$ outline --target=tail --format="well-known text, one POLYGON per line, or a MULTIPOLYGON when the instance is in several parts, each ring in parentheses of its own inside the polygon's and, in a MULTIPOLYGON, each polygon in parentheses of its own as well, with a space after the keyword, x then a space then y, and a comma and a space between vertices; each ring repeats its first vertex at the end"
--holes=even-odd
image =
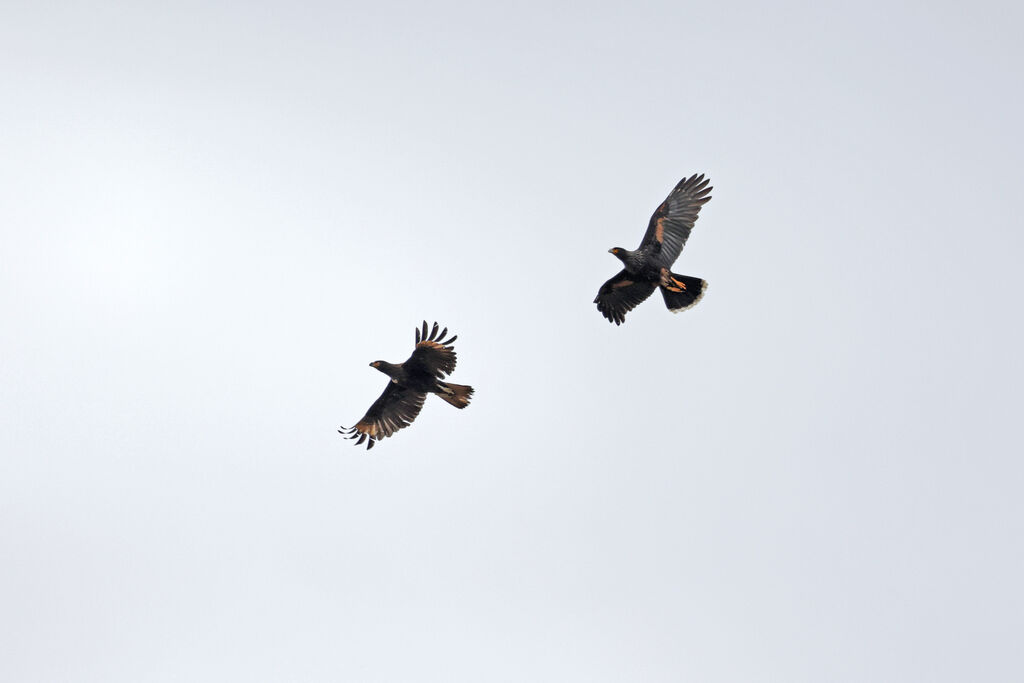
POLYGON ((459 409, 465 408, 469 404, 471 395, 475 392, 471 386, 438 381, 439 389, 437 395, 444 400, 459 409))
POLYGON ((699 278, 675 274, 663 268, 659 286, 667 307, 671 312, 676 313, 689 309, 700 301, 707 289, 709 283, 699 278))

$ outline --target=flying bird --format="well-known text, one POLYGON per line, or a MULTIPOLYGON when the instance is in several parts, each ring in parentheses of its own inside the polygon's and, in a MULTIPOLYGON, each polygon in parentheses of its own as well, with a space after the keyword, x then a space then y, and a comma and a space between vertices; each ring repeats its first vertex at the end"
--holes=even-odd
POLYGON ((604 317, 618 325, 624 322, 626 314, 649 297, 659 287, 668 309, 674 313, 686 310, 700 301, 707 288, 707 282, 699 278, 675 274, 669 270, 678 257, 697 219, 700 207, 711 199, 709 180, 695 174, 689 178, 681 180, 653 214, 639 247, 635 251, 616 247, 608 250, 623 262, 624 269, 602 285, 594 302, 604 317))
POLYGON ((356 446, 368 440, 367 451, 379 440, 388 437, 412 423, 420 412, 427 394, 432 393, 459 409, 466 408, 475 389, 470 386, 445 382, 440 380, 453 372, 456 366, 456 354, 452 345, 458 336, 445 340, 447 327, 439 333, 436 321, 429 333, 426 320, 421 329, 416 330, 414 351, 404 363, 394 364, 383 361, 373 361, 370 365, 391 378, 382 394, 372 405, 360 421, 350 428, 340 427, 338 432, 349 439, 357 439, 356 446))

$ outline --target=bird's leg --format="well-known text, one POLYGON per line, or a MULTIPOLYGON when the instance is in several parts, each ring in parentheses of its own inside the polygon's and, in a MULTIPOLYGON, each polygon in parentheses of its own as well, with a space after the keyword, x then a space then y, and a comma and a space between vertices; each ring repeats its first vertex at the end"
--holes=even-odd
POLYGON ((685 284, 675 279, 667 268, 662 268, 661 271, 660 284, 668 290, 675 293, 679 293, 687 289, 685 284))

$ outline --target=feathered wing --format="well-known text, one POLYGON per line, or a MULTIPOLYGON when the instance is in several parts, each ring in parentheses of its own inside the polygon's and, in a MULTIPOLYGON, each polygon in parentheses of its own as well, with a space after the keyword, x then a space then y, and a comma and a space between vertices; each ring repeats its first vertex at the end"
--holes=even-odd
POLYGON ((650 255, 656 265, 670 267, 678 257, 690 234, 702 206, 711 199, 710 192, 713 188, 709 186, 709 179, 705 179, 703 174, 694 176, 681 180, 660 206, 653 213, 639 248, 650 255))
POLYGON ((410 425, 421 411, 426 395, 401 386, 390 381, 383 393, 372 405, 360 421, 350 428, 341 427, 338 431, 347 438, 357 439, 356 446, 368 439, 367 450, 374 446, 377 440, 388 437, 401 429, 410 425))
POLYGON ((446 341, 447 327, 438 333, 439 324, 435 322, 429 333, 427 322, 423 321, 422 330, 416 329, 416 346, 412 354, 407 361, 403 364, 406 369, 412 371, 421 371, 440 379, 452 373, 456 367, 457 357, 452 344, 457 338, 456 334, 446 341))
POLYGON ((597 305, 598 310, 610 321, 618 325, 624 322, 626 313, 634 308, 650 296, 656 288, 656 284, 648 281, 634 281, 629 273, 624 269, 601 286, 597 296, 594 301, 597 305))

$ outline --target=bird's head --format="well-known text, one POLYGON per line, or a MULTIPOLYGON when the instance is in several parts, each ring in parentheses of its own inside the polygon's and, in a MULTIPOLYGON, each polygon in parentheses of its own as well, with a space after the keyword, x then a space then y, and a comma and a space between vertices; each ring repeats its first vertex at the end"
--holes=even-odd
POLYGON ((625 259, 628 252, 624 249, 619 247, 613 247, 607 251, 612 254, 621 260, 625 259))
POLYGON ((374 361, 369 364, 372 368, 373 367, 377 369, 381 369, 380 368, 383 362, 378 360, 379 361, 374 361))

